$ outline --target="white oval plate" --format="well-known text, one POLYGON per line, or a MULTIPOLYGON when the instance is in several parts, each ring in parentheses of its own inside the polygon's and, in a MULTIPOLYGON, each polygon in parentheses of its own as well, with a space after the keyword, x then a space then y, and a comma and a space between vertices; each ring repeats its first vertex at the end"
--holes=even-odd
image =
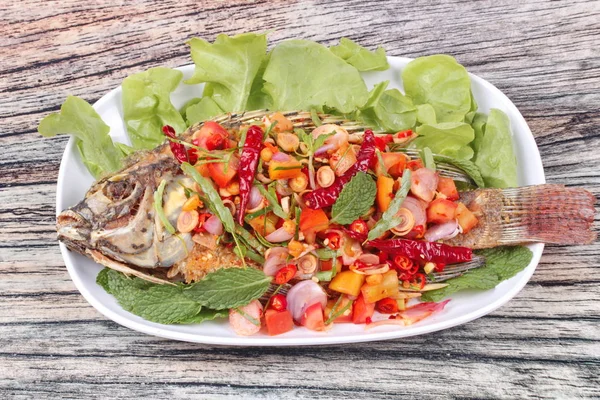
MULTIPOLYGON (((499 284, 495 289, 481 292, 462 292, 454 295, 443 311, 409 327, 385 326, 366 331, 365 325, 337 324, 328 332, 316 332, 298 327, 285 334, 272 337, 264 333, 248 337, 236 336, 226 322, 207 322, 196 325, 163 325, 147 321, 122 309, 112 296, 108 294, 95 282, 96 275, 103 267, 84 256, 71 252, 60 242, 61 251, 70 276, 78 289, 89 303, 105 316, 122 325, 138 331, 157 336, 178 340, 211 344, 250 346, 276 346, 334 344, 380 340, 413 336, 445 329, 468 322, 492 312, 513 298, 526 284, 534 272, 543 251, 543 243, 529 246, 533 253, 533 259, 526 269, 512 278, 499 284)), ((545 177, 539 152, 531 132, 524 119, 515 106, 502 92, 486 81, 471 74, 472 90, 481 111, 487 113, 492 108, 502 109, 510 118, 518 164, 519 185, 545 184, 545 177)), ((81 161, 72 137, 66 147, 60 167, 57 188, 57 213, 79 202, 94 181, 81 161)), ((102 97, 93 107, 111 128, 110 134, 117 141, 129 143, 122 117, 121 92, 120 86, 102 97)), ((391 67, 388 71, 364 73, 364 78, 369 87, 383 80, 390 80, 389 88, 402 88, 400 72, 411 59, 396 57, 388 57, 391 67)), ((175 106, 179 108, 189 99, 201 96, 201 85, 186 85, 182 83, 171 97, 175 106)), ((194 65, 180 67, 186 80, 193 74, 194 65)))

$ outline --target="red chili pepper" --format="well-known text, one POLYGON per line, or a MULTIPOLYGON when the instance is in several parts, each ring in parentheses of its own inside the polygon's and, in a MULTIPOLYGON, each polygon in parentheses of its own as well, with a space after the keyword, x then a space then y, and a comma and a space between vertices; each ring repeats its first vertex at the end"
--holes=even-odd
POLYGON ((320 188, 309 193, 304 198, 307 207, 313 209, 320 209, 324 207, 330 206, 336 201, 344 186, 359 172, 366 172, 374 159, 376 147, 374 133, 370 130, 365 130, 364 139, 357 156, 357 160, 353 166, 345 172, 342 176, 338 177, 332 185, 326 188, 320 188))
POLYGON ((281 285, 286 283, 290 281, 295 275, 297 271, 296 265, 290 264, 278 270, 276 274, 275 273, 274 281, 276 284, 281 285))
POLYGON ((365 321, 365 325, 366 323, 367 325, 372 323, 372 318, 370 317, 366 317, 365 321))
POLYGON ((200 214, 199 215, 199 221, 198 223, 194 229, 194 233, 201 233, 206 231, 206 230, 203 226, 205 221, 213 215, 209 213, 202 213, 200 214))
POLYGON ((424 274, 420 273, 415 275, 415 283, 419 286, 419 290, 424 288, 424 287, 426 284, 426 278, 424 274))
POLYGON ((284 294, 276 294, 271 297, 269 304, 270 308, 271 308, 277 311, 282 311, 286 310, 287 306, 287 300, 284 294))
MULTIPOLYGON (((181 163, 189 161, 188 152, 183 144, 172 142, 174 141, 169 141, 170 148, 173 154, 177 160, 181 163)), ((174 128, 168 125, 162 127, 163 134, 169 138, 176 139, 176 134, 174 128)))
POLYGON ((445 268, 446 264, 442 263, 436 263, 434 270, 437 272, 443 272, 444 268, 445 268))
POLYGON ((328 238, 328 242, 327 246, 333 250, 335 250, 339 249, 341 242, 341 236, 339 233, 335 232, 331 232, 325 235, 327 240, 328 238))
POLYGON ((383 299, 376 302, 376 308, 378 312, 385 314, 392 314, 398 312, 398 305, 396 300, 388 297, 383 299))
POLYGON ((410 271, 413 267, 414 264, 412 260, 411 260, 407 257, 403 255, 395 255, 393 259, 395 265, 400 269, 404 271, 410 271))
POLYGON ((380 151, 384 152, 387 144, 393 141, 393 136, 394 135, 391 134, 387 135, 383 135, 375 137, 375 140, 376 146, 380 151))
POLYGON ((239 176, 239 187, 240 199, 239 210, 237 216, 238 223, 242 226, 244 219, 244 215, 249 199, 250 192, 255 176, 261 149, 262 149, 263 131, 260 127, 253 125, 248 129, 245 142, 241 154, 238 172, 239 176))
POLYGON ((354 232, 360 235, 364 235, 367 236, 369 231, 369 229, 365 221, 358 219, 354 221, 350 225, 349 229, 354 232))
POLYGON ((396 238, 384 240, 378 239, 368 242, 367 245, 391 253, 404 255, 411 259, 416 260, 431 261, 437 263, 453 264, 472 260, 472 249, 464 247, 457 247, 439 243, 396 238))

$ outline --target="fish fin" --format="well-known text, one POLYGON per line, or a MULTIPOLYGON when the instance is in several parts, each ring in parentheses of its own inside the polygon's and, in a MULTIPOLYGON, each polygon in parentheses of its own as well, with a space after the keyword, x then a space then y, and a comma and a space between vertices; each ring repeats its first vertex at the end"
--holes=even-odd
POLYGON ((127 265, 112 259, 95 250, 87 250, 86 253, 90 255, 94 261, 109 268, 126 274, 135 276, 146 281, 158 284, 166 284, 175 286, 175 284, 171 282, 164 280, 142 272, 132 268, 127 265))
POLYGON ((580 188, 571 188, 561 185, 545 184, 540 185, 506 189, 502 190, 503 202, 501 213, 501 229, 500 244, 515 244, 527 242, 540 242, 563 245, 588 244, 596 240, 598 234, 592 230, 595 213, 595 197, 589 192, 580 188))

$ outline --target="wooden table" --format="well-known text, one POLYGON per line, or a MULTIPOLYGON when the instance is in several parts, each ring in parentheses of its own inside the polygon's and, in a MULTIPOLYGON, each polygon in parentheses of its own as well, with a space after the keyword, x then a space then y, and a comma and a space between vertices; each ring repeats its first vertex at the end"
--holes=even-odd
POLYGON ((40 119, 58 108, 69 93, 93 102, 130 74, 158 65, 174 67, 192 62, 184 42, 195 35, 212 40, 218 33, 270 30, 270 43, 300 36, 330 45, 345 35, 371 48, 382 44, 390 54, 414 57, 435 53, 451 53, 472 72, 490 81, 508 95, 522 112, 535 135, 550 182, 584 186, 600 195, 600 3, 596 1, 395 1, 204 2, 186 1, 125 2, 75 1, 50 2, 29 0, 3 3, 0 9, 0 77, 2 130, 0 140, 0 398, 150 398, 187 397, 307 398, 490 397, 600 397, 600 261, 600 244, 577 247, 547 247, 533 279, 515 299, 492 314, 466 325, 424 336, 383 342, 313 348, 233 348, 182 343, 143 335, 107 320, 86 302, 70 280, 59 251, 54 228, 56 178, 66 138, 42 139, 35 130, 40 119))

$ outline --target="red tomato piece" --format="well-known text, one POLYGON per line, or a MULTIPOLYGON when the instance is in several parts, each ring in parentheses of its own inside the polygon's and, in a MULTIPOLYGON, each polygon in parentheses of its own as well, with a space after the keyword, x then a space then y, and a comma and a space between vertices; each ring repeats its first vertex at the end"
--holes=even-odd
POLYGON ((427 210, 427 221, 431 223, 440 224, 448 222, 455 218, 456 209, 458 205, 455 203, 449 200, 439 198, 431 202, 427 210))
POLYGON ((443 177, 439 177, 437 191, 445 195, 448 200, 454 201, 459 199, 459 196, 454 180, 450 178, 443 177))
POLYGON ((233 179, 237 174, 239 166, 239 160, 236 156, 232 156, 228 164, 224 163, 213 163, 207 164, 210 174, 210 176, 216 184, 220 187, 226 187, 233 179))
POLYGON ((375 303, 366 303, 364 297, 361 293, 358 297, 353 303, 352 322, 356 324, 362 324, 367 322, 367 318, 371 318, 374 312, 375 308, 375 303))
POLYGON ((268 334, 272 336, 282 334, 287 332, 293 329, 294 325, 291 313, 288 310, 278 311, 274 309, 268 309, 265 313, 265 323, 268 334))
POLYGON ((323 309, 320 303, 315 303, 307 308, 304 312, 301 319, 301 324, 307 328, 311 330, 317 331, 321 331, 325 329, 324 318, 323 313, 323 309))

